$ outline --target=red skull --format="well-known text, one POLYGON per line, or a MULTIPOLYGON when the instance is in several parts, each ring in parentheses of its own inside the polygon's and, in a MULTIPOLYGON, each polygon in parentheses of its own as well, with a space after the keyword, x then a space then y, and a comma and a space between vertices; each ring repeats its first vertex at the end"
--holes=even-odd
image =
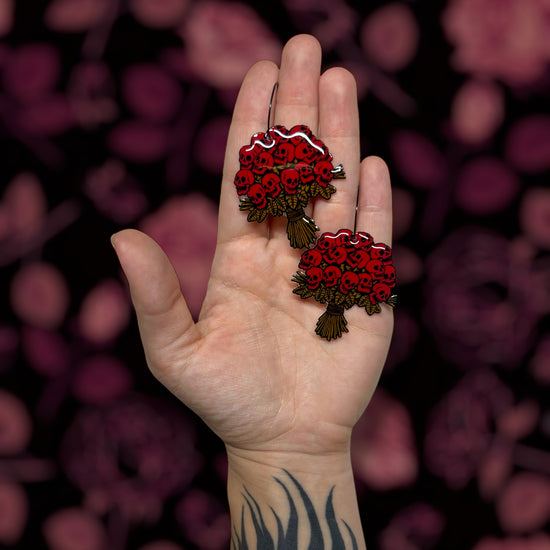
POLYGON ((374 305, 378 302, 385 302, 390 296, 391 289, 387 284, 379 282, 375 284, 372 289, 370 296, 371 301, 374 305))
POLYGON ((295 169, 299 171, 300 179, 304 184, 308 184, 314 181, 315 178, 315 174, 312 167, 308 164, 304 162, 300 162, 295 165, 295 169))
POLYGON ((340 291, 344 294, 346 294, 358 285, 359 278, 358 274, 352 271, 346 271, 341 278, 340 287, 340 291))
POLYGON ((335 237, 335 240, 336 246, 346 246, 350 243, 352 235, 353 234, 351 230, 347 229, 342 229, 340 230, 339 230, 335 237))
POLYGON ((313 249, 309 249, 302 254, 301 259, 299 264, 299 268, 307 270, 312 267, 316 267, 320 265, 322 260, 322 254, 317 250, 313 249))
POLYGON ((333 179, 333 175, 332 171, 333 167, 329 161, 324 160, 318 162, 315 166, 315 177, 316 181, 320 186, 325 187, 333 179))
POLYGON ((281 193, 280 178, 276 173, 270 172, 265 174, 262 178, 262 185, 265 190, 267 195, 274 198, 278 196, 281 193))
POLYGON ((316 156, 317 150, 309 143, 305 141, 301 141, 295 148, 295 155, 297 160, 308 162, 312 162, 316 156))
POLYGON ((351 267, 355 269, 363 269, 370 260, 371 259, 369 255, 366 251, 359 249, 355 249, 348 253, 347 260, 347 264, 351 267))
POLYGON ((315 247, 323 253, 324 253, 335 246, 335 234, 327 232, 320 236, 315 247))
POLYGON ((297 170, 290 168, 282 171, 281 174, 281 180, 285 189, 288 194, 295 194, 299 183, 299 174, 297 170))
POLYGON ((341 276, 341 270, 337 266, 331 265, 325 268, 323 272, 323 282, 326 288, 330 288, 336 285, 338 281, 341 276))
POLYGON ((309 289, 314 290, 319 287, 319 285, 322 279, 323 271, 320 267, 311 267, 306 273, 307 285, 309 289))
POLYGON ((362 293, 369 293, 372 287, 373 283, 373 279, 371 273, 359 273, 359 280, 357 286, 357 290, 362 293))
POLYGON ((396 276, 396 271, 393 265, 385 265, 384 268, 384 273, 382 277, 383 282, 384 282, 390 287, 391 287, 395 286, 396 276))
POLYGON ((253 164, 256 153, 251 146, 243 146, 240 150, 239 155, 239 159, 241 168, 251 168, 253 164))
POLYGON ((278 144, 288 139, 288 131, 285 126, 281 125, 274 125, 268 133, 270 138, 274 138, 276 143, 278 144))
POLYGON ((257 208, 262 209, 266 206, 267 202, 266 197, 266 192, 264 188, 263 188, 261 184, 253 184, 250 188, 247 194, 250 200, 253 204, 257 206, 257 208))
POLYGON ((373 242, 373 239, 371 235, 365 232, 357 232, 352 238, 350 242, 353 246, 365 250, 369 250, 373 242))
POLYGON ((322 141, 318 139, 314 138, 313 137, 313 142, 318 148, 323 150, 318 152, 318 160, 327 161, 332 161, 333 157, 331 153, 328 150, 328 149, 322 141))
POLYGON ((391 257, 392 252, 391 248, 387 245, 383 243, 374 243, 371 248, 371 257, 375 259, 386 259, 391 257))
POLYGON ((243 169, 237 172, 234 182, 237 189, 238 195, 242 195, 247 194, 250 187, 254 182, 254 175, 251 170, 243 169))
POLYGON ((256 174, 264 174, 268 170, 272 169, 274 162, 273 157, 270 152, 262 151, 256 157, 254 162, 253 171, 256 174))
POLYGON ((381 260, 377 259, 372 259, 365 265, 367 272, 371 273, 376 279, 380 279, 384 273, 384 265, 381 260))
POLYGON ((290 162, 294 159, 294 155, 295 147, 289 141, 284 141, 279 143, 273 153, 274 160, 279 164, 284 165, 290 162))
POLYGON ((330 264, 341 264, 346 261, 347 251, 342 246, 338 246, 329 249, 325 252, 323 256, 325 260, 330 264))
POLYGON ((293 145, 297 145, 304 141, 305 137, 312 138, 313 135, 309 127, 305 125, 296 125, 290 129, 289 134, 291 136, 290 140, 293 145), (293 135, 297 133, 299 135, 293 135))

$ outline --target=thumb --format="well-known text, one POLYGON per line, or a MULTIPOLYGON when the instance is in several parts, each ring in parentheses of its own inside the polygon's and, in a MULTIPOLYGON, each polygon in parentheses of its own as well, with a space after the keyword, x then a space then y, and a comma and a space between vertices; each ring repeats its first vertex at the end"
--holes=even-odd
POLYGON ((110 239, 128 281, 132 300, 137 316, 141 336, 149 368, 163 382, 170 377, 170 370, 176 367, 177 360, 181 360, 183 348, 199 338, 198 332, 181 291, 177 275, 169 259, 157 243, 142 232, 132 229, 127 229, 114 234, 110 239))

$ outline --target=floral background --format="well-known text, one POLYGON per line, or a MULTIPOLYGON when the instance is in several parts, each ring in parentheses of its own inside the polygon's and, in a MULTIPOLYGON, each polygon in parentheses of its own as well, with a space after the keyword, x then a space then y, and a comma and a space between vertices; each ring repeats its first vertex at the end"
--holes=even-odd
POLYGON ((0 199, 0 547, 64 550, 217 550, 228 546, 230 525, 225 501, 225 458, 220 442, 152 378, 145 365, 127 291, 109 242, 109 235, 126 226, 137 226, 158 240, 172 258, 194 314, 200 309, 214 246, 220 176, 225 142, 236 91, 247 68, 260 57, 278 61, 282 44, 295 33, 312 32, 323 44, 325 67, 339 63, 354 72, 359 86, 364 154, 378 154, 388 160, 394 181, 395 238, 394 259, 399 273, 395 336, 380 387, 354 434, 353 457, 368 547, 383 550, 549 550, 550 505, 550 412, 547 407, 550 375, 550 6, 547 0, 398 0, 394 1, 294 0, 259 2, 203 0, 0 0, 0 126, 2 165, 0 199))

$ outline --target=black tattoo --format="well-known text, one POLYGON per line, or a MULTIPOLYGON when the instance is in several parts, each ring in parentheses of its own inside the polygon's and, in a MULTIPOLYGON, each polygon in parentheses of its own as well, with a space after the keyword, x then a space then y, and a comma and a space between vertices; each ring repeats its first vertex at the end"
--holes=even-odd
MULTIPOLYGON (((245 516, 249 513, 254 529, 256 541, 256 550, 296 550, 298 546, 298 534, 300 529, 307 528, 310 533, 310 541, 307 550, 322 550, 328 545, 333 550, 346 550, 346 545, 340 530, 333 506, 333 496, 334 486, 330 491, 325 504, 325 519, 330 535, 330 541, 325 541, 322 531, 320 522, 312 502, 301 485, 288 471, 283 470, 297 490, 306 513, 308 525, 304 527, 300 522, 296 503, 287 485, 278 478, 274 478, 284 491, 286 495, 290 509, 288 522, 285 529, 279 515, 271 508, 272 513, 276 521, 277 527, 277 535, 270 533, 265 523, 263 512, 257 501, 245 487, 243 495, 245 502, 242 509, 240 534, 235 524, 233 528, 232 545, 233 550, 251 550, 245 527, 245 516)), ((356 538, 348 524, 343 520, 341 520, 347 531, 351 544, 351 550, 357 550, 358 546, 356 538)))

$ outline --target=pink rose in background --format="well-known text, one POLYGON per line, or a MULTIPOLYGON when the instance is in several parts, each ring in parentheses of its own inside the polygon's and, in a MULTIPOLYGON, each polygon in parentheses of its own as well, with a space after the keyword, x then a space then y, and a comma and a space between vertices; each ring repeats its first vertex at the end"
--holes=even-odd
POLYGON ((168 152, 170 139, 168 127, 161 125, 140 120, 124 120, 112 129, 107 139, 108 146, 115 154, 126 160, 137 163, 150 163, 160 161, 168 152))
POLYGON ((544 282, 545 268, 531 262, 529 258, 517 257, 514 244, 502 236, 483 228, 463 227, 448 237, 432 254, 426 263, 425 293, 426 297, 425 318, 435 337, 442 355, 461 368, 473 369, 482 365, 495 364, 517 367, 529 349, 533 331, 544 312, 550 307, 549 290, 544 282))
POLYGON ((550 537, 542 533, 527 537, 517 538, 513 537, 502 539, 498 539, 494 537, 485 537, 478 542, 471 550, 550 550, 550 537))
POLYGON ((122 287, 119 282, 112 279, 105 279, 90 290, 84 299, 78 315, 78 327, 82 336, 96 345, 103 345, 115 340, 128 324, 130 317, 130 305, 127 293, 122 287))
POLYGON ((182 101, 182 92, 179 83, 159 66, 155 64, 137 64, 130 67, 123 73, 121 85, 126 104, 135 114, 145 120, 155 123, 164 123, 173 118, 182 101))
POLYGON ((82 508, 67 508, 56 512, 47 518, 42 527, 44 536, 51 550, 102 550, 107 547, 107 537, 104 527, 98 519, 88 511, 82 508))
POLYGON ((520 182, 516 175, 499 159, 486 156, 477 158, 462 166, 458 175, 455 190, 455 200, 457 205, 467 212, 477 215, 488 215, 504 209, 510 205, 520 189, 520 182))
POLYGON ((70 299, 68 285, 62 274, 54 265, 43 262, 33 262, 21 268, 15 275, 12 281, 10 292, 12 307, 21 320, 31 325, 46 329, 54 328, 60 325, 64 318, 69 305, 70 299))
POLYGON ((100 407, 87 407, 80 410, 66 434, 61 449, 61 462, 70 481, 84 492, 87 506, 99 514, 104 514, 113 511, 122 515, 125 521, 150 523, 159 520, 164 500, 180 493, 191 481, 202 465, 202 458, 195 449, 196 435, 193 423, 181 413, 181 408, 173 409, 165 401, 135 395, 117 399, 100 407))
POLYGON ((503 122, 505 117, 505 100, 503 90, 494 82, 478 79, 470 79, 459 88, 453 99, 451 110, 451 124, 453 132, 461 141, 475 145, 479 145, 491 138, 503 122))
POLYGON ((543 527, 550 518, 550 480, 545 476, 528 472, 520 472, 513 476, 508 482, 497 499, 496 512, 504 531, 513 534, 528 533, 543 527))
POLYGON ((550 249, 550 189, 541 187, 533 187, 527 191, 523 198, 519 214, 520 224, 527 238, 535 245, 544 249, 550 249))
POLYGON ((379 545, 380 550, 428 550, 433 547, 438 540, 444 528, 445 520, 442 514, 434 508, 426 503, 418 502, 398 512, 391 520, 389 524, 381 533, 379 537, 379 545))
POLYGON ((504 441, 495 441, 489 448, 487 452, 481 459, 477 474, 479 494, 485 499, 489 501, 495 498, 511 474, 514 468, 513 457, 513 443, 504 441))
POLYGON ((174 266, 179 278, 182 290, 192 314, 197 318, 205 295, 217 238, 217 210, 214 204, 203 196, 197 194, 187 196, 173 197, 165 202, 161 208, 148 216, 143 220, 140 228, 157 242, 168 255, 174 266))
POLYGON ((225 154, 225 148, 231 120, 230 117, 224 116, 213 119, 204 125, 195 142, 195 158, 204 170, 210 173, 218 174, 222 173, 225 154))
POLYGON ((125 225, 131 222, 144 213, 148 205, 148 201, 137 180, 129 174, 124 163, 115 159, 109 159, 100 166, 92 168, 86 176, 84 184, 84 192, 94 203, 99 212, 120 224, 125 225))
POLYGON ((398 71, 407 66, 416 54, 419 40, 419 30, 417 22, 410 8, 404 4, 392 1, 377 9, 364 21, 361 31, 361 42, 366 55, 371 59, 382 69, 388 71, 398 71))
POLYGON ((199 489, 193 489, 186 493, 176 507, 176 516, 183 531, 188 538, 202 550, 220 550, 228 546, 231 529, 230 518, 226 506, 215 496, 199 489))
POLYGON ((6 35, 11 29, 13 24, 14 12, 14 0, 5 0, 0 3, 0 37, 6 35))
POLYGON ((92 404, 100 404, 107 403, 115 399, 120 399, 129 391, 133 384, 133 379, 131 374, 123 363, 119 360, 112 356, 104 355, 98 355, 87 358, 79 364, 72 382, 72 390, 74 395, 82 402, 92 404))
POLYGON ((430 189, 438 186, 444 182, 447 176, 447 168, 445 159, 442 154, 429 139, 413 131, 407 130, 400 130, 393 135, 390 142, 391 149, 395 167, 404 179, 415 187, 422 189, 430 189))
POLYGON ((55 31, 68 32, 81 32, 89 29, 100 22, 108 12, 109 8, 109 0, 52 0, 48 5, 45 14, 45 22, 48 27, 55 31))
POLYGON ((54 330, 49 330, 33 327, 24 327, 22 338, 22 346, 25 357, 31 367, 40 374, 49 377, 56 377, 66 372, 70 367, 72 359, 68 344, 60 333, 54 330))
POLYGON ((26 494, 22 487, 18 484, 3 480, 0 480, 0 543, 4 544, 8 547, 14 545, 19 541, 27 523, 29 506, 26 494))
POLYGON ((215 87, 227 88, 238 87, 247 71, 254 62, 265 59, 279 63, 281 44, 265 24, 249 6, 238 2, 225 2, 208 0, 196 4, 180 29, 181 36, 184 41, 189 61, 196 74, 215 87))
POLYGON ((418 467, 415 445, 410 417, 404 406, 382 389, 378 388, 369 404, 365 413, 358 422, 353 431, 352 438, 352 461, 356 477, 376 490, 385 491, 409 485, 416 479, 418 467))
POLYGON ((519 119, 511 128, 508 135, 506 143, 506 156, 510 163, 519 170, 531 174, 535 174, 550 169, 550 115, 534 114, 519 119))
POLYGON ((546 335, 540 342, 536 348, 534 355, 530 363, 530 370, 537 382, 550 386, 550 336, 546 335))
POLYGON ((513 395, 510 389, 502 383, 491 370, 478 370, 465 377, 449 391, 447 395, 432 410, 427 425, 427 431, 424 444, 426 466, 436 475, 442 477, 451 488, 458 490, 464 487, 477 472, 489 449, 492 436, 492 423, 497 414, 509 408, 513 402, 513 395))
POLYGON ((25 449, 31 439, 32 431, 32 421, 23 402, 16 396, 4 390, 0 390, 0 455, 16 455, 25 449))
POLYGON ((548 3, 541 0, 451 0, 442 15, 442 24, 448 39, 455 46, 452 62, 457 70, 498 78, 513 86, 529 83, 542 75, 550 59, 550 48, 548 18, 550 11, 548 3))
POLYGON ((189 0, 130 0, 130 8, 135 18, 141 23, 146 26, 157 29, 172 27, 178 25, 183 17, 188 8, 189 0))

